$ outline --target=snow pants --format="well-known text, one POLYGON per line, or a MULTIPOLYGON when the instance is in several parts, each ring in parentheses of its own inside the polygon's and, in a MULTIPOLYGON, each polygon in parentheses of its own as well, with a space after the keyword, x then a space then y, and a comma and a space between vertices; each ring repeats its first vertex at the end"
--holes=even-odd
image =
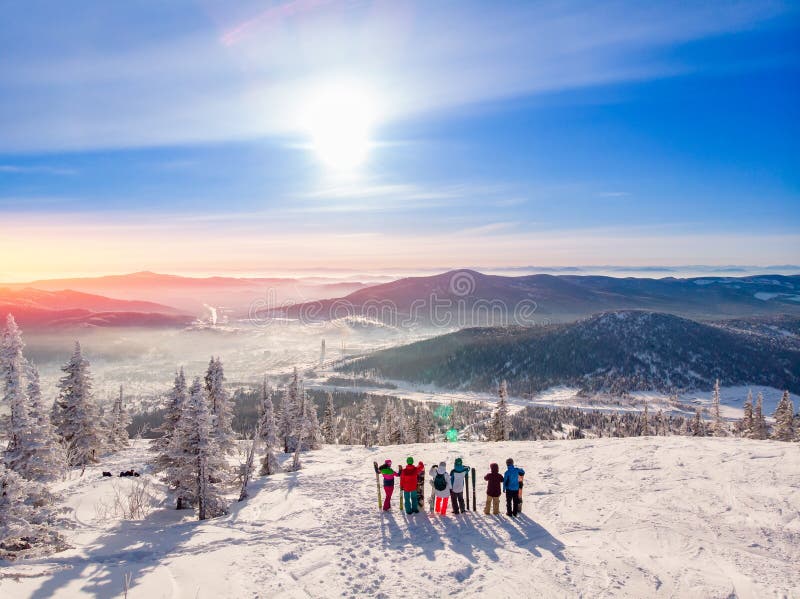
POLYGON ((458 514, 466 511, 465 506, 464 495, 463 491, 461 492, 455 492, 451 491, 452 507, 454 514, 458 514))
POLYGON ((417 491, 403 491, 404 507, 406 514, 419 513, 419 507, 417 495, 417 491))
POLYGON ((383 505, 383 510, 388 512, 391 508, 391 498, 393 493, 394 487, 392 486, 384 486, 385 499, 383 505))
POLYGON ((484 511, 485 514, 490 514, 490 508, 492 508, 492 512, 495 516, 499 514, 499 508, 500 500, 499 496, 494 497, 487 495, 484 511))
POLYGON ((449 497, 438 497, 437 495, 435 503, 435 512, 441 515, 446 515, 448 502, 449 502, 449 497))
POLYGON ((519 512, 520 501, 519 494, 519 490, 506 490, 506 497, 507 515, 512 516, 517 516, 519 512))

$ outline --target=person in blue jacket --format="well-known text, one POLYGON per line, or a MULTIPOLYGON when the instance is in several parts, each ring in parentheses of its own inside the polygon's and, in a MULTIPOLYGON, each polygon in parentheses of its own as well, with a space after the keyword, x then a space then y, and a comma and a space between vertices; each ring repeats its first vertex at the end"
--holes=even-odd
POLYGON ((519 514, 520 502, 519 494, 520 484, 519 476, 525 474, 524 470, 515 466, 512 458, 506 459, 507 469, 504 475, 503 484, 503 489, 506 495, 507 516, 515 517, 519 514))

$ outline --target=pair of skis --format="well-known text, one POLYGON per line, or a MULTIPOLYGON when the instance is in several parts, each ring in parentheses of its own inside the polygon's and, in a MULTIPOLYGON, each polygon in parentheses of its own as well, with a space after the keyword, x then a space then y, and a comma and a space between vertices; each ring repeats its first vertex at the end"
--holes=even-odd
POLYGON ((472 505, 470 509, 470 475, 465 476, 466 490, 465 488, 466 500, 466 506, 467 510, 476 511, 477 507, 476 494, 476 477, 475 468, 470 468, 471 475, 472 481, 472 505))

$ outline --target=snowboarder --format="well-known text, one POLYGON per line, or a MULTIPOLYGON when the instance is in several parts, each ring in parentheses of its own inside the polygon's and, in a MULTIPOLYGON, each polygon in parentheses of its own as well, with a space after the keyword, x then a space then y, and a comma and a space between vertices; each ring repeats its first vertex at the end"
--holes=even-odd
POLYGON ((470 468, 463 465, 462 457, 456 458, 454 467, 450 474, 451 489, 452 509, 454 514, 465 513, 465 505, 464 494, 465 480, 470 468))
POLYGON ((391 508, 391 499, 394 488, 394 478, 400 475, 400 469, 396 472, 391 468, 392 461, 388 459, 380 467, 374 464, 375 472, 383 476, 383 485, 385 496, 382 510, 389 511, 391 508))
POLYGON ((512 458, 506 459, 507 469, 503 481, 503 488, 506 494, 506 504, 508 516, 516 517, 519 512, 519 488, 520 476, 525 474, 524 470, 515 466, 512 458))
POLYGON ((494 515, 499 515, 499 510, 500 496, 502 492, 502 484, 504 479, 503 475, 499 473, 499 467, 497 463, 492 463, 490 466, 490 472, 484 476, 484 480, 487 481, 487 496, 484 511, 485 514, 490 514, 490 507, 494 515))
POLYGON ((438 467, 433 466, 430 472, 432 478, 431 482, 435 499, 435 512, 441 515, 446 515, 447 507, 449 501, 451 488, 450 478, 447 473, 446 464, 443 460, 438 467))
POLYGON ((420 461, 418 465, 414 467, 414 461, 413 457, 408 457, 406 461, 407 465, 401 470, 400 477, 400 484, 404 499, 405 512, 408 514, 419 512, 418 491, 418 477, 419 473, 424 473, 424 464, 420 461))

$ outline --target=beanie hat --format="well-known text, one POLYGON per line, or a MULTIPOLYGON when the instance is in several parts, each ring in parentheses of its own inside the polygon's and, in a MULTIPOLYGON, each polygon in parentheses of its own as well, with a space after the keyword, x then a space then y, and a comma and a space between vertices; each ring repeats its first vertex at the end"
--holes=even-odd
POLYGON ((513 465, 514 462, 512 458, 508 458, 506 461, 506 464, 509 465, 513 465))
POLYGON ((462 457, 461 459, 460 457, 455 459, 455 465, 457 466, 461 466, 462 464, 462 457))
POLYGON ((388 458, 385 462, 387 465, 391 465, 392 463, 393 462, 389 459, 388 458))
POLYGON ((413 465, 414 461, 413 457, 411 457, 409 456, 406 461, 408 465, 413 465))

